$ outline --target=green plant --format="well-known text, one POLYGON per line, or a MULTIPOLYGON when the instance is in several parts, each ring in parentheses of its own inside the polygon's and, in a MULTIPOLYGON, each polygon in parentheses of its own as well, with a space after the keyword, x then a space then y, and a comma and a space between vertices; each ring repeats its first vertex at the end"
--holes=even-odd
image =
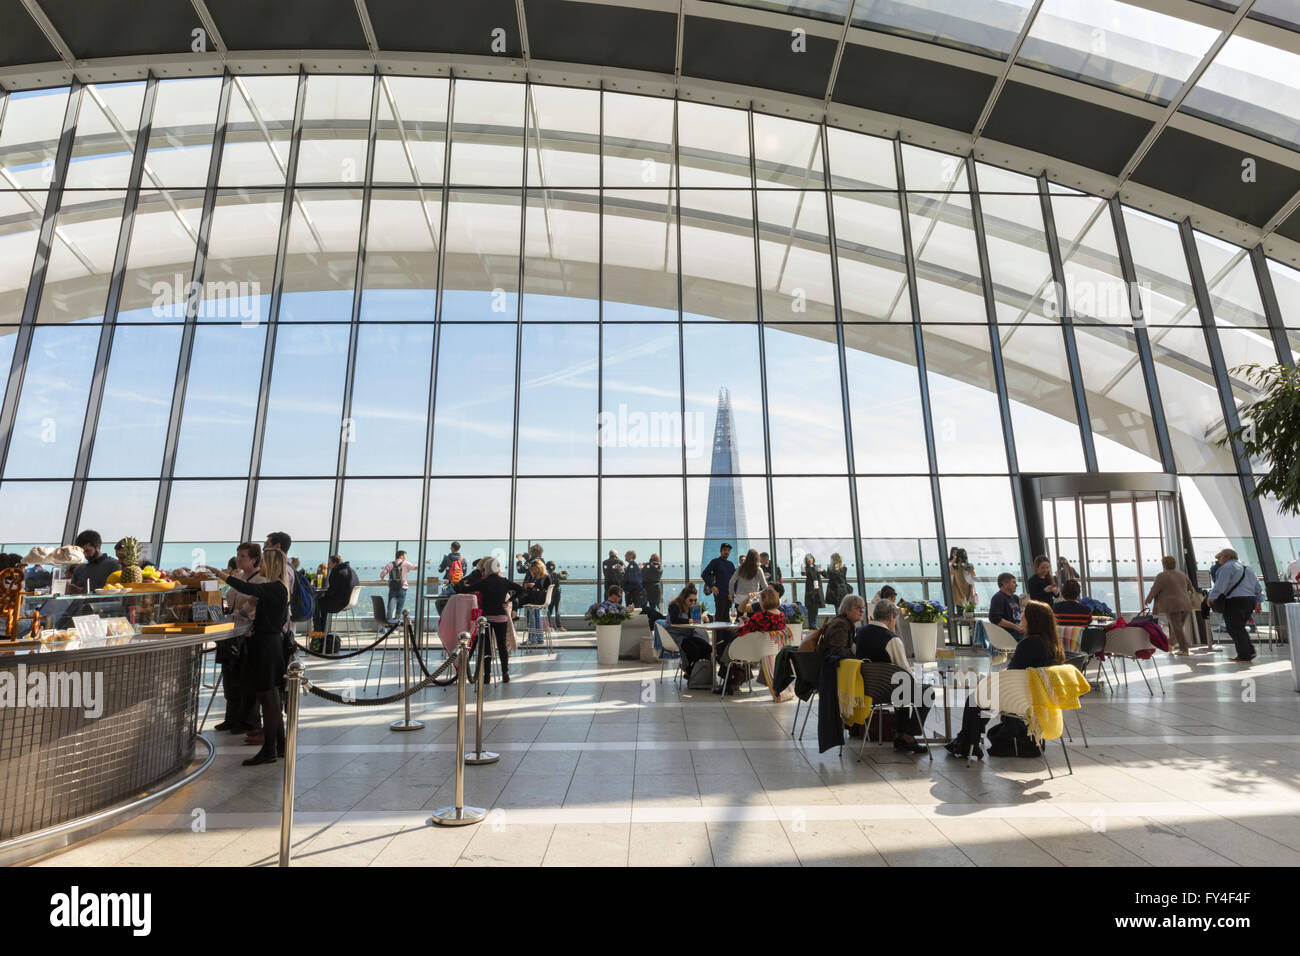
POLYGON ((913 623, 919 624, 924 623, 946 623, 947 618, 945 606, 933 601, 907 602, 900 602, 900 608, 905 609, 907 618, 913 623))
POLYGON ((1300 514, 1300 371, 1283 365, 1263 366, 1253 363, 1235 367, 1230 371, 1263 394, 1239 412, 1240 425, 1216 443, 1222 445, 1238 440, 1247 456, 1266 462, 1268 473, 1256 479, 1253 497, 1272 496, 1283 514, 1300 514))

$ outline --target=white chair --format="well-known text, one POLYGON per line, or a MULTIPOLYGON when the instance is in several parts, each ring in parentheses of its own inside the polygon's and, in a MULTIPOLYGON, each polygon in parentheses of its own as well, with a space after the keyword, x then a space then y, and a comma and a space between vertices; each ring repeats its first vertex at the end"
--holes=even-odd
MULTIPOLYGON (((1144 679, 1150 694, 1154 697, 1154 691, 1151 687, 1142 666, 1142 659, 1137 656, 1139 652, 1158 649, 1151 641, 1150 635, 1145 629, 1138 627, 1125 627, 1107 631, 1104 652, 1123 661, 1125 684, 1127 688, 1127 672, 1126 663, 1129 659, 1134 661, 1144 679)), ((1156 657, 1153 653, 1149 658, 1156 671, 1162 694, 1164 694, 1163 684, 1156 661, 1156 657)), ((1114 675, 1114 665, 1112 660, 1112 672, 1114 675)))
POLYGON ((347 633, 355 637, 358 631, 355 610, 361 596, 362 588, 359 586, 352 588, 347 605, 338 611, 327 615, 325 631, 329 634, 331 622, 342 632, 342 624, 345 620, 349 625, 347 633))
POLYGON ((751 632, 739 636, 732 640, 727 651, 729 660, 723 676, 724 700, 726 695, 725 691, 731 669, 735 665, 745 666, 750 691, 752 692, 752 674, 748 668, 774 653, 774 643, 780 640, 780 636, 765 632, 751 632))
POLYGON ((1004 627, 985 620, 984 626, 991 645, 995 650, 1014 655, 1018 642, 1015 636, 1004 627))
MULTIPOLYGON (((1032 700, 1029 688, 1029 672, 1025 670, 1003 670, 981 678, 975 690, 976 703, 983 709, 994 710, 1001 716, 1014 716, 1028 723, 1026 719, 1032 700)), ((1060 737, 1060 741, 1070 775, 1073 771, 1064 737, 1060 737)), ((1050 777, 1055 778, 1046 753, 1047 741, 1043 741, 1042 756, 1050 777)), ((1081 713, 1079 719, 1082 727, 1081 713)))
MULTIPOLYGON (((681 654, 681 649, 668 629, 665 618, 655 622, 655 632, 664 651, 674 656, 679 663, 675 677, 680 686, 684 658, 681 654)), ((667 662, 673 657, 661 657, 661 672, 658 680, 662 681, 667 662)))

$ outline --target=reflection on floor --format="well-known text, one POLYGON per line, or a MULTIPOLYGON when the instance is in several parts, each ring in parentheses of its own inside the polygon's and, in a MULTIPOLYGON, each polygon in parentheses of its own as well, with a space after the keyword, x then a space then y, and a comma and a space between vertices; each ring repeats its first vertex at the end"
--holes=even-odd
MULTIPOLYGON (((466 768, 466 803, 493 809, 484 824, 446 829, 425 826, 431 810, 454 802, 455 688, 431 688, 413 699, 424 730, 397 734, 387 728, 402 706, 350 707, 304 697, 297 772, 294 865, 1107 865, 1300 865, 1300 695, 1293 693, 1287 647, 1265 648, 1252 667, 1230 664, 1230 646, 1180 659, 1160 655, 1165 694, 1151 695, 1130 664, 1131 684, 1089 694, 1082 712, 1090 746, 1085 749, 1072 716, 1074 774, 1067 777, 1059 744, 1049 751, 1057 776, 1050 780, 1041 760, 989 759, 968 765, 937 748, 933 763, 870 743, 860 763, 856 747, 817 754, 814 717, 802 744, 789 737, 795 703, 774 703, 765 691, 726 699, 680 688, 654 664, 597 665, 594 650, 577 648, 514 658, 510 685, 491 685, 486 695, 485 742, 502 755, 498 764, 466 768)), ((220 745, 216 763, 205 775, 151 811, 41 865, 274 865, 277 855, 282 764, 245 768, 243 739, 214 734, 220 745)), ((365 664, 308 662, 311 679, 335 690, 347 677, 360 686, 365 664)), ((573 634, 570 642, 591 644, 591 635, 573 634)), ((936 712, 929 726, 941 733, 942 717, 936 712)), ((393 691, 391 657, 384 692, 393 691)))

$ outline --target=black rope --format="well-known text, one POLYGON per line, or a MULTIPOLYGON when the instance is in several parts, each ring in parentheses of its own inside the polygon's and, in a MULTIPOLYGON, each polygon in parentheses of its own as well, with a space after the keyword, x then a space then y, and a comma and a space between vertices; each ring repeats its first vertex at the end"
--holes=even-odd
POLYGON ((332 655, 312 651, 309 647, 305 647, 295 639, 294 644, 301 651, 310 656, 326 660, 342 660, 357 656, 371 650, 392 636, 399 625, 392 625, 387 631, 371 644, 358 650, 342 654, 332 655))
POLYGON ((381 698, 355 698, 349 699, 335 693, 316 687, 304 674, 300 679, 303 687, 310 693, 320 698, 337 703, 355 706, 373 706, 384 705, 400 701, 426 688, 434 685, 434 678, 453 663, 451 658, 432 676, 411 687, 407 690, 381 698))

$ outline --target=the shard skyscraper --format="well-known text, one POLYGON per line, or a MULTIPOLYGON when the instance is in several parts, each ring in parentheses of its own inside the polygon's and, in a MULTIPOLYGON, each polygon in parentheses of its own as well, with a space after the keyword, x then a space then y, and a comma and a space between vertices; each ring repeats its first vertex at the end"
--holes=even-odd
MULTIPOLYGON (((742 486, 739 476, 740 464, 735 441, 735 429, 728 389, 722 388, 719 393, 711 462, 708 502, 705 523, 705 538, 701 555, 701 568, 718 555, 720 545, 725 542, 738 549, 738 542, 747 539, 748 533, 742 486)), ((738 556, 733 554, 732 560, 737 562, 738 556)))

